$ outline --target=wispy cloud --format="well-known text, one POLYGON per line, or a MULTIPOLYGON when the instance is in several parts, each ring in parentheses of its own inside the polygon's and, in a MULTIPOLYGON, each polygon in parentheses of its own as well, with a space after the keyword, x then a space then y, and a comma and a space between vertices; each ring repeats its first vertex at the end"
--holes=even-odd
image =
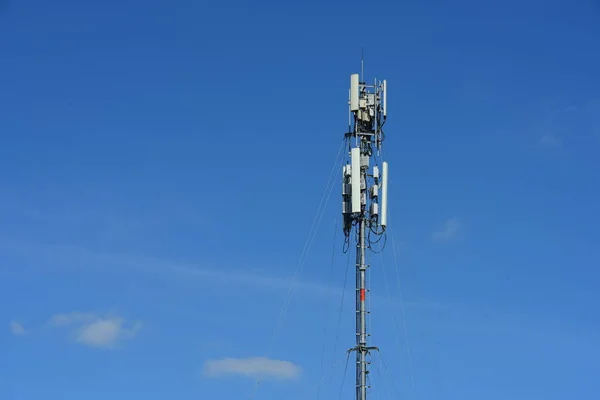
POLYGON ((443 226, 437 230, 432 233, 432 239, 435 241, 446 241, 455 238, 458 234, 462 226, 461 220, 457 217, 452 217, 444 222, 443 226))
POLYGON ((600 103, 597 99, 584 104, 577 105, 565 103, 559 106, 553 106, 546 104, 543 114, 539 116, 532 128, 533 139, 536 146, 548 149, 556 149, 571 145, 575 151, 580 142, 585 141, 589 144, 591 140, 596 143, 600 129, 600 103))
POLYGON ((210 377, 219 377, 231 375, 243 376, 258 379, 266 379, 289 380, 299 377, 301 373, 301 368, 292 362, 272 359, 264 357, 253 357, 249 358, 226 358, 215 360, 210 360, 205 363, 203 369, 203 375, 210 377))
POLYGON ((27 333, 27 332, 23 325, 20 323, 16 321, 11 321, 9 324, 10 329, 13 334, 17 336, 23 335, 27 333))
POLYGON ((548 134, 543 136, 540 139, 540 144, 547 147, 559 147, 563 144, 562 143, 558 138, 552 135, 548 134))
MULTIPOLYGON (((270 275, 264 273, 225 267, 208 267, 194 263, 181 263, 173 260, 122 253, 105 253, 92 251, 78 246, 52 246, 7 240, 0 240, 0 248, 9 251, 18 251, 23 257, 30 257, 35 253, 35 261, 42 257, 55 263, 67 266, 76 265, 85 265, 85 268, 95 268, 104 269, 117 273, 127 269, 174 282, 185 281, 185 283, 196 282, 199 286, 208 284, 213 287, 218 284, 228 287, 247 287, 276 292, 287 291, 291 288, 295 295, 315 297, 339 297, 344 289, 340 286, 323 282, 308 280, 297 277, 270 275)), ((379 298, 376 303, 387 306, 396 307, 399 299, 379 298)), ((408 307, 427 308, 430 303, 405 300, 404 305, 408 307)))
POLYGON ((72 312, 67 314, 58 314, 51 317, 50 324, 56 327, 70 327, 72 336, 77 343, 99 348, 113 348, 120 342, 125 339, 133 338, 138 332, 142 324, 138 321, 132 322, 116 316, 101 316, 91 313, 72 312))
POLYGON ((557 109, 556 112, 557 113, 563 113, 578 112, 579 110, 580 109, 576 106, 574 105, 570 105, 565 107, 557 109))

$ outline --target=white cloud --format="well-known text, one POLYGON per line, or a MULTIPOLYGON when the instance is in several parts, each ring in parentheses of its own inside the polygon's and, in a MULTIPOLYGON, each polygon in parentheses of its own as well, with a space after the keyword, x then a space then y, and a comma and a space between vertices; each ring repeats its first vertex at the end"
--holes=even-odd
POLYGON ((67 314, 58 314, 51 317, 51 323, 56 326, 67 326, 76 323, 81 323, 93 321, 97 317, 91 313, 72 312, 67 314))
POLYGON ((461 227, 461 223, 458 217, 452 217, 446 221, 441 229, 433 232, 432 236, 433 240, 438 241, 450 240, 456 237, 461 227))
POLYGON ((257 379, 268 379, 287 380, 294 379, 300 376, 301 372, 300 367, 289 361, 276 360, 263 357, 253 357, 249 358, 225 358, 217 360, 209 360, 204 364, 203 375, 211 377, 219 377, 229 375, 245 376, 257 379))
POLYGON ((137 322, 129 323, 124 318, 113 316, 101 316, 91 313, 72 312, 68 314, 58 314, 51 317, 51 324, 57 327, 65 327, 70 326, 74 327, 72 334, 75 341, 79 343, 93 347, 104 348, 112 348, 122 340, 134 337, 141 327, 141 323, 137 322))
POLYGON ((26 333, 27 333, 25 329, 22 324, 16 321, 13 321, 9 323, 10 329, 13 334, 18 336, 19 335, 23 335, 26 333))

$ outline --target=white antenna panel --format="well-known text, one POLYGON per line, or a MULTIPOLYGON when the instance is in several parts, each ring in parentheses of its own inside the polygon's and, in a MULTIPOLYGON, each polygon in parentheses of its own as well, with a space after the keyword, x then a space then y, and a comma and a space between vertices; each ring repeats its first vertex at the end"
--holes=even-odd
POLYGON ((377 203, 371 203, 371 207, 370 214, 373 216, 377 216, 379 213, 379 204, 377 203))
POLYGON ((358 111, 359 109, 359 74, 353 74, 351 75, 350 98, 350 110, 353 111, 358 111))
POLYGON ((388 184, 388 163, 383 161, 382 167, 382 171, 381 194, 381 201, 380 220, 380 224, 383 228, 387 226, 387 206, 388 184))
POLYGON ((379 195, 379 188, 377 184, 373 184, 373 186, 371 188, 371 197, 373 198, 377 198, 379 195))
POLYGON ((387 84, 386 80, 383 80, 383 114, 385 118, 387 115, 387 84))
POLYGON ((343 169, 343 180, 345 183, 347 177, 351 175, 351 165, 349 164, 345 164, 347 165, 344 165, 342 169, 343 169))
POLYGON ((351 205, 352 213, 357 213, 361 212, 361 179, 360 156, 360 148, 356 147, 351 149, 351 189, 352 193, 351 198, 351 205))

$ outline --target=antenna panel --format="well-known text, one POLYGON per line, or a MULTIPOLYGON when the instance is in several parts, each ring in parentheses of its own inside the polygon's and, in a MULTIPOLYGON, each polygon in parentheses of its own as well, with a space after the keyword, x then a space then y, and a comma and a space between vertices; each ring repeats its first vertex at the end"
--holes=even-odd
POLYGON ((351 165, 349 164, 347 164, 342 167, 343 173, 343 181, 345 182, 347 177, 351 175, 351 165))
POLYGON ((343 184, 342 187, 342 195, 345 196, 350 196, 351 194, 351 185, 349 184, 343 184))
POLYGON ((379 194, 379 189, 377 184, 373 184, 371 188, 371 198, 377 198, 379 194))
POLYGON ((354 112, 359 110, 359 74, 352 74, 351 76, 350 95, 350 111, 354 112))
POLYGON ((383 80, 383 114, 385 118, 387 115, 387 81, 385 80, 383 80))
POLYGON ((388 163, 383 161, 382 167, 382 171, 381 194, 381 201, 380 220, 380 224, 383 228, 387 226, 387 205, 388 183, 388 163))
POLYGON ((371 203, 371 208, 370 212, 371 216, 375 217, 376 216, 379 214, 379 204, 377 203, 371 203))
POLYGON ((361 210, 361 172, 360 163, 361 159, 360 154, 360 148, 356 147, 351 149, 351 189, 352 193, 351 197, 352 211, 354 213, 359 213, 361 210))
POLYGON ((350 209, 350 203, 346 201, 343 201, 342 204, 342 213, 345 214, 350 214, 351 210, 350 209))

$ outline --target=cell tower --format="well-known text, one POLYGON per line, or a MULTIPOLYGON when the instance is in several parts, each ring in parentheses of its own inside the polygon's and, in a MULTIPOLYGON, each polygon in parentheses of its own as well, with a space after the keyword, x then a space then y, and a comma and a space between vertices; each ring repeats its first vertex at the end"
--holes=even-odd
POLYGON ((343 227, 346 244, 350 244, 352 229, 356 230, 356 346, 348 351, 356 351, 356 400, 366 400, 368 385, 367 380, 370 352, 379 348, 368 345, 367 320, 368 311, 366 306, 367 290, 366 273, 367 269, 366 252, 385 232, 387 223, 388 164, 382 160, 382 143, 385 137, 383 130, 387 115, 387 87, 386 80, 380 81, 375 79, 373 84, 368 84, 357 74, 352 74, 350 81, 349 104, 349 130, 346 134, 349 149, 349 160, 343 167, 342 198, 343 227))

